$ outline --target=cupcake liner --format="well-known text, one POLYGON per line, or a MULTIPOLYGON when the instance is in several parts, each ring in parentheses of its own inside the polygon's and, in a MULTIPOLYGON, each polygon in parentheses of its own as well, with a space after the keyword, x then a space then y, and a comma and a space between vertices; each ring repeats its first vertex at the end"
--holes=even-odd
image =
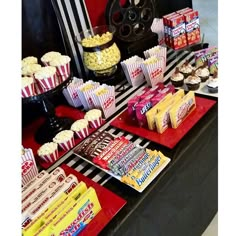
POLYGON ((92 128, 97 128, 101 126, 102 122, 102 117, 98 117, 100 118, 90 121, 89 122, 89 126, 92 128))
POLYGON ((73 138, 73 135, 71 139, 61 143, 58 143, 58 144, 61 148, 62 149, 65 151, 67 151, 73 148, 75 145, 74 136, 73 138))
POLYGON ((28 183, 31 180, 38 174, 38 169, 35 160, 32 150, 33 149, 24 149, 24 153, 25 154, 21 155, 22 163, 21 162, 22 174, 21 172, 22 179, 22 185, 24 185, 28 183))
POLYGON ((53 76, 43 79, 37 79, 36 77, 36 80, 39 86, 45 91, 51 90, 51 89, 56 87, 57 77, 55 73, 53 76))
POLYGON ((77 137, 81 139, 83 139, 89 135, 88 127, 84 128, 82 130, 78 131, 74 131, 77 137))
POLYGON ((34 85, 36 84, 33 83, 29 85, 24 87, 24 88, 21 89, 21 93, 23 98, 28 97, 35 95, 35 86, 34 85))
POLYGON ((62 76, 64 77, 63 80, 64 78, 63 82, 66 78, 68 78, 70 74, 70 62, 69 62, 64 65, 56 66, 56 72, 58 76, 62 76))
POLYGON ((56 149, 53 153, 46 155, 41 155, 40 158, 44 161, 48 163, 53 163, 59 158, 58 149, 56 149))

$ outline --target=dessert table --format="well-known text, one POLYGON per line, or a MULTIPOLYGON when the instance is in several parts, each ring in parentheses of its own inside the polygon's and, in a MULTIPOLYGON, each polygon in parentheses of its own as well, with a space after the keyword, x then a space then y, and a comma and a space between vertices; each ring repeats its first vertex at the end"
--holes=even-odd
MULTIPOLYGON (((105 130, 116 136, 123 136, 142 147, 159 150, 172 160, 169 164, 142 193, 138 192, 114 178, 100 169, 87 162, 75 155, 73 151, 76 146, 62 157, 55 163, 46 170, 50 172, 63 163, 79 172, 125 199, 127 203, 102 231, 99 235, 136 235, 161 236, 186 235, 197 236, 201 235, 216 213, 218 208, 218 181, 218 115, 217 95, 212 96, 206 92, 196 91, 196 95, 216 102, 206 113, 173 148, 169 148, 113 126, 110 123, 123 112, 127 107, 127 101, 136 94, 140 92, 147 84, 145 82, 138 87, 134 87, 130 86, 125 78, 115 87, 116 95, 116 111, 100 128, 100 130, 105 130)), ((174 71, 176 66, 180 65, 187 59, 193 63, 194 59, 193 52, 183 51, 176 55, 172 50, 168 49, 167 54, 167 66, 165 74, 165 84, 170 83, 169 78, 174 71)))

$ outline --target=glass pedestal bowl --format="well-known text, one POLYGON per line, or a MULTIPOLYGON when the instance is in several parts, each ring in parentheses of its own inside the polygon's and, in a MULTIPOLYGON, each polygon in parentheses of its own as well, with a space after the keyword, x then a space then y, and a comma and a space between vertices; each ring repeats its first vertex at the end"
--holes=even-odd
POLYGON ((93 71, 94 75, 98 77, 101 76, 109 76, 115 73, 118 64, 121 58, 120 51, 113 39, 115 31, 115 27, 107 25, 103 25, 101 26, 96 26, 90 30, 86 30, 79 33, 75 38, 78 43, 82 46, 83 50, 83 61, 85 65, 89 70, 93 71))

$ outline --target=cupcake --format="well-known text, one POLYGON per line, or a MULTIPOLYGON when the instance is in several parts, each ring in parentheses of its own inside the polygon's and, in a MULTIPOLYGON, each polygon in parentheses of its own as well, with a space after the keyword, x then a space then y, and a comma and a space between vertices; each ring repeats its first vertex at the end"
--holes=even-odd
POLYGON ((87 111, 84 117, 84 119, 88 120, 89 124, 90 127, 93 128, 99 128, 97 127, 101 126, 102 120, 102 115, 101 110, 97 109, 91 109, 93 110, 89 110, 88 113, 87 111))
POLYGON ((47 91, 51 89, 56 87, 57 78, 56 77, 56 68, 51 66, 45 66, 47 67, 43 67, 38 71, 34 74, 35 79, 38 85, 45 91, 47 91))
POLYGON ((27 65, 30 64, 38 64, 38 59, 37 58, 32 56, 28 56, 28 57, 22 59, 21 64, 22 64, 22 68, 27 65))
POLYGON ((201 82, 204 82, 209 78, 210 72, 208 68, 208 67, 207 63, 204 63, 204 65, 196 69, 195 73, 199 78, 200 76, 201 82))
POLYGON ((71 130, 75 132, 78 138, 82 139, 88 136, 89 135, 88 128, 89 125, 87 120, 85 119, 81 119, 76 121, 71 125, 71 130))
POLYGON ((60 132, 53 138, 53 142, 57 143, 60 147, 62 149, 66 151, 67 151, 73 148, 75 144, 74 139, 74 132, 71 130, 64 130, 60 132))
POLYGON ((188 60, 186 60, 184 64, 179 67, 179 72, 181 72, 184 76, 186 79, 190 74, 191 76, 191 74, 194 69, 194 67, 190 64, 188 60))
POLYGON ((51 163, 55 162, 58 158, 59 157, 58 152, 58 147, 57 143, 52 142, 48 142, 48 143, 43 144, 37 151, 38 156, 44 161, 50 163, 51 163))
POLYGON ((28 64, 24 65, 21 69, 21 72, 22 76, 34 76, 35 73, 39 71, 42 67, 41 65, 37 64, 28 64))
POLYGON ((49 66, 49 62, 53 59, 59 57, 57 56, 61 56, 61 53, 53 51, 49 52, 43 55, 41 58, 42 63, 46 66, 49 66))
POLYGON ((192 74, 187 77, 184 81, 184 82, 186 85, 189 91, 190 90, 195 90, 199 89, 201 81, 201 79, 196 75, 194 71, 193 70, 192 74))
POLYGON ((62 82, 68 78, 70 74, 70 64, 71 58, 69 56, 65 55, 61 55, 61 56, 56 57, 52 59, 49 63, 50 66, 52 66, 56 67, 57 74, 61 79, 60 83, 61 82, 62 82))
POLYGON ((209 78, 207 85, 208 91, 211 93, 218 93, 218 76, 216 71, 214 74, 214 75, 209 78))
POLYGON ((34 81, 33 77, 23 76, 22 78, 21 89, 22 97, 26 97, 33 96, 35 93, 34 85, 34 81))
POLYGON ((170 79, 172 84, 176 87, 180 87, 183 86, 184 82, 184 76, 183 74, 179 72, 179 68, 177 67, 175 71, 172 75, 170 79))

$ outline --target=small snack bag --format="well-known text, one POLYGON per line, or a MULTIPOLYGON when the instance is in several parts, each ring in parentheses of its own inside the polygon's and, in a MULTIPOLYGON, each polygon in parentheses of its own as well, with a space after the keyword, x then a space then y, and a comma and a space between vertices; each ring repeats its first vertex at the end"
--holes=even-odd
POLYGON ((95 103, 94 105, 93 101, 91 97, 91 94, 95 89, 99 87, 100 84, 91 80, 89 80, 78 88, 78 95, 85 110, 89 110, 95 108, 95 103))
POLYGON ((22 160, 21 165, 22 173, 21 171, 22 179, 22 185, 25 185, 36 176, 38 175, 38 171, 37 166, 36 164, 34 155, 32 149, 29 148, 29 149, 22 148, 21 158, 22 160))
POLYGON ((145 78, 149 86, 153 87, 160 83, 164 82, 164 76, 165 58, 163 57, 151 56, 142 63, 141 66, 143 72, 145 76, 145 78))
POLYGON ((103 114, 104 117, 107 118, 111 116, 115 111, 116 107, 115 98, 115 87, 113 86, 109 86, 105 84, 102 85, 97 88, 97 89, 92 92, 91 97, 96 108, 98 108, 102 110, 103 114))
POLYGON ((135 55, 136 56, 132 56, 132 57, 121 62, 121 65, 125 74, 126 77, 130 85, 131 84, 133 86, 138 86, 144 82, 145 80, 144 75, 142 71, 141 64, 144 60, 144 59, 135 55))
POLYGON ((68 103, 72 106, 77 108, 78 107, 82 106, 82 104, 78 94, 78 89, 83 83, 83 79, 81 79, 74 77, 72 81, 62 92, 68 103))

